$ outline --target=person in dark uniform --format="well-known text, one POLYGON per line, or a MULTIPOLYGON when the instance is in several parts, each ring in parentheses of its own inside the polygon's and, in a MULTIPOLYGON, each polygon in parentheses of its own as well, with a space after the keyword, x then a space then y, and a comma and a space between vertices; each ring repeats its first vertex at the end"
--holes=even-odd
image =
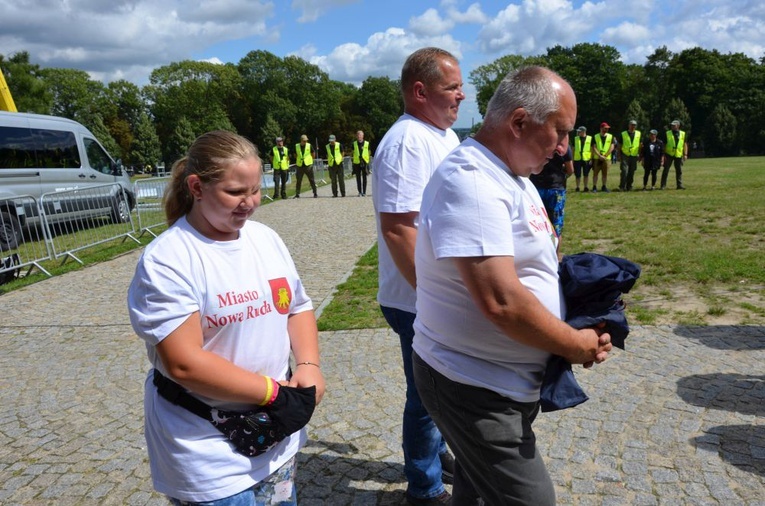
POLYGON ((548 216, 558 237, 561 237, 564 219, 564 209, 566 198, 566 180, 574 172, 572 151, 569 145, 565 154, 561 155, 556 152, 539 174, 531 174, 529 177, 539 193, 548 216))
POLYGON ((658 171, 664 163, 664 143, 657 137, 658 131, 652 128, 649 133, 649 141, 643 144, 640 157, 645 171, 643 179, 643 190, 654 190, 656 185, 658 171), (651 187, 647 189, 649 174, 651 177, 651 187))

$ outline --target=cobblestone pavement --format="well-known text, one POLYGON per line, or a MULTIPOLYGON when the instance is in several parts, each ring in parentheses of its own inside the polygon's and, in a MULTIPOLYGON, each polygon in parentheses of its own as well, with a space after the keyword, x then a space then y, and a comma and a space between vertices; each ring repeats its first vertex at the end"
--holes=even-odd
MULTIPOLYGON (((562 505, 765 505, 765 327, 634 327, 625 350, 591 371, 577 368, 577 376, 591 400, 573 410, 541 415, 535 425, 540 447, 547 460, 562 505)), ((131 331, 125 306, 125 293, 139 253, 135 252, 1 296, 2 318, 0 327, 0 504, 95 504, 166 505, 166 500, 152 491, 142 430, 142 384, 148 365, 143 344, 131 331)), ((328 390, 309 427, 310 442, 299 455, 299 498, 301 505, 403 504, 404 484, 399 432, 404 393, 397 338, 386 328, 321 333, 322 355, 328 390)), ((320 189, 321 198, 278 201, 258 210, 255 217, 276 229, 287 242, 317 308, 330 299, 333 288, 347 276, 358 257, 375 242, 372 199, 352 197, 353 180, 348 180, 349 197, 332 199, 326 187, 320 189)))

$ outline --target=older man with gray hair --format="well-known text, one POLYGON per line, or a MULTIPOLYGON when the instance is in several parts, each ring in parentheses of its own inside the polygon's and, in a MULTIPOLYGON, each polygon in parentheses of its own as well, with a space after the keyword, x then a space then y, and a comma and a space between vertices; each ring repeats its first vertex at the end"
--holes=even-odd
POLYGON ((551 354, 562 356, 572 363, 590 365, 604 361, 611 349, 610 336, 599 329, 576 330, 561 320, 564 312, 558 276, 557 240, 538 193, 527 177, 539 171, 554 152, 562 155, 568 148, 568 133, 573 129, 577 111, 575 94, 569 84, 549 69, 535 66, 521 68, 506 76, 490 100, 481 130, 448 155, 431 178, 423 194, 415 256, 417 295, 413 364, 415 381, 423 402, 456 456, 457 464, 453 492, 453 504, 467 504, 478 493, 487 505, 526 504, 549 506, 556 504, 553 484, 537 447, 531 425, 538 412, 542 377, 551 354))

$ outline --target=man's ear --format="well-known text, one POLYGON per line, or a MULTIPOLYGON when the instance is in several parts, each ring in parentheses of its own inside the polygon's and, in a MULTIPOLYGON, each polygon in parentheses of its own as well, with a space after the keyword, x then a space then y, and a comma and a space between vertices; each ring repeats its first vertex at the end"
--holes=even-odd
POLYGON ((507 119, 507 121, 510 131, 514 137, 519 138, 521 137, 524 129, 528 128, 530 122, 530 118, 527 112, 524 108, 516 108, 507 119))
POLYGON ((424 99, 425 95, 425 86, 422 82, 418 81, 414 84, 413 88, 414 98, 418 100, 424 99))

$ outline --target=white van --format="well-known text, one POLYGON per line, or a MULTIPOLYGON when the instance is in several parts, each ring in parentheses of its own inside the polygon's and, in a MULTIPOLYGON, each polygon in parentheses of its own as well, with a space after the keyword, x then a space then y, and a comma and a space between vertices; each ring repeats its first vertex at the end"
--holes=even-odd
POLYGON ((39 201, 42 194, 55 197, 41 200, 47 221, 51 223, 60 223, 85 217, 108 216, 115 222, 127 222, 135 205, 135 198, 129 176, 111 157, 89 130, 79 123, 65 118, 33 114, 0 111, 0 225, 0 250, 14 249, 21 239, 20 230, 40 224, 39 210, 27 200, 18 197, 30 196, 39 201), (61 198, 55 198, 56 192, 61 192, 61 198))

